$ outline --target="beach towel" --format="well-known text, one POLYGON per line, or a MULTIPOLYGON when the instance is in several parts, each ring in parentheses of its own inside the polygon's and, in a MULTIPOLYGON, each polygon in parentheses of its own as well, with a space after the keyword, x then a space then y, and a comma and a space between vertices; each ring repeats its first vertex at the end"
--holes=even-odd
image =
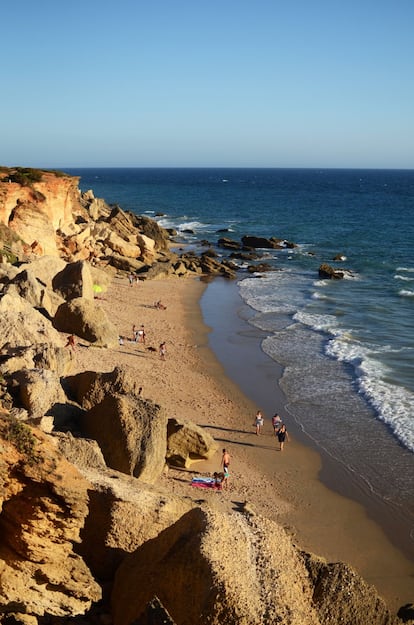
POLYGON ((221 490, 221 484, 217 485, 214 478, 208 477, 194 477, 192 480, 191 485, 194 487, 215 490, 221 490))

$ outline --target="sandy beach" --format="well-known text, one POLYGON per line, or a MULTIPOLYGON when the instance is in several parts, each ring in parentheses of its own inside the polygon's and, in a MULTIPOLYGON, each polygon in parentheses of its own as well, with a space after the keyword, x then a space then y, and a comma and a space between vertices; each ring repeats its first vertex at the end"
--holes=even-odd
MULTIPOLYGON (((125 342, 116 349, 104 350, 87 345, 80 339, 73 355, 75 372, 86 370, 110 371, 116 366, 132 367, 143 390, 142 395, 164 407, 169 417, 190 420, 208 429, 219 445, 214 459, 194 463, 187 472, 171 469, 162 478, 163 486, 172 491, 199 499, 209 499, 212 505, 235 511, 247 500, 261 514, 275 520, 291 534, 299 547, 332 561, 345 561, 354 567, 370 583, 374 585, 393 611, 414 599, 414 561, 392 544, 380 526, 369 517, 364 507, 329 489, 320 481, 321 459, 317 452, 302 443, 301 437, 292 430, 284 451, 280 452, 268 418, 261 436, 255 435, 254 416, 259 406, 246 396, 241 388, 231 381, 209 347, 209 328, 204 325, 199 303, 206 285, 197 279, 165 279, 141 282, 131 287, 126 277, 117 275, 99 303, 116 325, 125 342), (192 475, 219 470, 223 446, 231 453, 231 472, 228 492, 202 492, 190 486, 192 475), (146 336, 145 344, 132 342, 134 324, 139 328, 143 323, 146 336), (166 360, 160 358, 158 347, 166 341, 166 360), (153 304, 160 299, 167 309, 157 309, 153 304)), ((242 368, 240 361, 233 366, 242 368)))

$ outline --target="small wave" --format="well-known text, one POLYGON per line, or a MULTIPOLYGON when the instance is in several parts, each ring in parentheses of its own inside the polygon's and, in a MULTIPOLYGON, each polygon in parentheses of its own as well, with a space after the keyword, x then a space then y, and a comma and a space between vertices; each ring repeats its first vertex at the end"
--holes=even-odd
POLYGON ((397 267, 397 270, 395 271, 403 271, 411 273, 414 273, 414 268, 404 267, 397 267))
POLYGON ((211 227, 207 224, 204 224, 198 221, 190 221, 188 222, 184 222, 178 225, 178 229, 181 231, 186 230, 201 230, 211 227))
POLYGON ((414 277, 403 276, 396 274, 398 275, 394 275, 394 279, 396 279, 404 281, 413 281, 414 279, 414 277))
POLYGON ((355 371, 358 390, 376 411, 379 419, 388 424, 398 439, 409 449, 414 451, 414 423, 411 416, 414 410, 414 395, 406 389, 385 381, 385 379, 389 373, 389 368, 374 355, 381 352, 396 351, 390 346, 364 345, 354 340, 351 334, 347 332, 341 332, 337 337, 328 342, 325 349, 326 354, 338 360, 353 365, 355 371))
POLYGON ((325 295, 317 291, 316 291, 311 295, 311 299, 320 300, 328 300, 328 297, 325 295))
POLYGON ((414 291, 403 289, 401 290, 400 290, 398 294, 401 296, 406 297, 413 297, 414 295, 414 291))
POLYGON ((317 281, 313 282, 313 286, 318 287, 323 287, 328 286, 328 285, 330 282, 330 280, 315 280, 317 281))
POLYGON ((337 325, 337 319, 332 315, 323 315, 307 313, 302 311, 298 311, 293 317, 293 320, 301 323, 313 329, 314 330, 328 332, 334 335, 338 332, 337 325))

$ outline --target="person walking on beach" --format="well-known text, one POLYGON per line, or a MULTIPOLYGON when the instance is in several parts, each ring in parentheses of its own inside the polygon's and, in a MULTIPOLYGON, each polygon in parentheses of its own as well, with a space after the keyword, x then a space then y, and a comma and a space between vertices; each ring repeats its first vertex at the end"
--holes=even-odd
POLYGON ((278 431, 277 436, 279 443, 279 450, 283 452, 284 443, 289 441, 289 436, 285 425, 283 424, 282 424, 278 431))
POLYGON ((144 325, 142 323, 140 330, 139 330, 137 335, 138 337, 138 342, 143 343, 145 346, 145 341, 146 337, 144 325))
POLYGON ((277 436, 277 434, 282 424, 282 421, 280 416, 276 413, 272 416, 272 424, 275 436, 277 436))
POLYGON ((263 416, 261 411, 259 409, 256 414, 255 423, 256 431, 256 435, 260 435, 264 422, 263 416))
POLYGON ((229 468, 230 460, 230 455, 226 449, 224 448, 223 447, 222 454, 221 467, 223 468, 223 472, 224 471, 229 468))
POLYGON ((166 350, 166 343, 164 342, 162 342, 159 347, 159 353, 161 360, 164 360, 165 362, 166 350))

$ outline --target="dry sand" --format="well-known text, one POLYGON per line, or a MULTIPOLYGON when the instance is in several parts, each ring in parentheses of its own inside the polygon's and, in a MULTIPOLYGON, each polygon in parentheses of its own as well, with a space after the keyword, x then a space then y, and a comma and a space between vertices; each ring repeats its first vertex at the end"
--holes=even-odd
POLYGON ((188 471, 171 470, 162 479, 163 485, 173 492, 209 501, 213 506, 231 510, 238 509, 247 500, 261 514, 275 520, 289 532, 299 547, 332 561, 343 561, 352 565, 369 583, 374 584, 393 611, 414 599, 414 564, 392 545, 378 525, 369 519, 363 507, 329 490, 317 479, 321 465, 320 456, 291 436, 283 452, 278 451, 278 444, 267 421, 262 436, 256 436, 253 424, 257 408, 225 375, 221 366, 208 346, 208 328, 203 324, 199 301, 205 287, 198 279, 165 279, 141 282, 131 288, 126 277, 117 276, 100 303, 125 338, 124 344, 113 350, 104 350, 86 345, 81 339, 74 355, 74 371, 90 370, 109 371, 118 365, 133 368, 143 391, 144 397, 155 401, 166 409, 169 416, 192 421, 207 428, 219 444, 219 449, 213 459, 194 463, 188 471), (199 473, 207 474, 220 469, 221 450, 225 446, 231 454, 231 473, 228 492, 211 492, 190 487, 191 477, 199 473), (145 327, 146 345, 131 342, 133 324, 145 327), (167 352, 165 362, 160 357, 157 348, 166 340, 167 352), (157 310, 153 304, 160 299, 167 310, 157 310))

